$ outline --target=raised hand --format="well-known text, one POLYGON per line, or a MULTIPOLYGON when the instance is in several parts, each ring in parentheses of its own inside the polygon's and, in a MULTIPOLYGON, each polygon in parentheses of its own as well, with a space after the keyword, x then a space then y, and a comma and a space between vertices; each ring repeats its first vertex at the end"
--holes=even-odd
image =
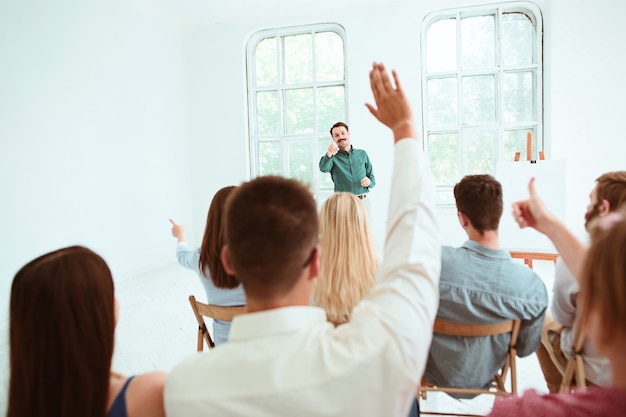
POLYGON ((529 193, 529 199, 520 201, 513 203, 513 216, 520 228, 531 227, 545 234, 547 233, 546 228, 554 220, 553 216, 546 207, 542 200, 537 195, 534 184, 535 180, 534 177, 530 179, 528 187, 529 193))
POLYGON ((176 238, 179 243, 185 241, 185 232, 184 227, 178 224, 174 221, 174 220, 170 219, 169 220, 172 225, 172 229, 171 230, 172 236, 176 238))
POLYGON ((369 111, 375 117, 382 123, 392 129, 395 141, 404 138, 411 137, 416 138, 413 121, 411 108, 402 88, 399 78, 396 72, 392 71, 395 87, 392 83, 383 64, 381 63, 374 63, 370 74, 370 82, 376 106, 368 103, 365 104, 369 111))
POLYGON ((333 141, 331 141, 331 143, 328 148, 327 153, 327 155, 329 158, 333 156, 337 153, 339 149, 337 144, 333 141))

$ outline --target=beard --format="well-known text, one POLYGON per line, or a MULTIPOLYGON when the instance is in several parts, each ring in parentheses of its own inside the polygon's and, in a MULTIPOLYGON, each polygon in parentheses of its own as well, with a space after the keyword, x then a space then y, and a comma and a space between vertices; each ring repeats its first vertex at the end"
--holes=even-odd
POLYGON ((593 205, 592 210, 585 213, 585 228, 589 233, 590 231, 589 229, 594 219, 595 219, 599 216, 600 212, 600 203, 597 203, 593 205))

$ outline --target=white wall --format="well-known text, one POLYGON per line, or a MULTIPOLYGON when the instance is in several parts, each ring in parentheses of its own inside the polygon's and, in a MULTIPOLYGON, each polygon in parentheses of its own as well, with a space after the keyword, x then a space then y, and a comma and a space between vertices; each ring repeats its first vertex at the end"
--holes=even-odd
POLYGON ((550 81, 546 86, 546 92, 550 98, 549 109, 551 125, 548 133, 552 140, 552 153, 554 158, 562 158, 568 160, 568 224, 581 230, 589 193, 593 187, 595 179, 604 172, 616 170, 625 170, 626 136, 624 125, 626 110, 626 85, 623 68, 626 64, 626 56, 623 52, 623 46, 626 41, 626 27, 622 19, 626 12, 626 2, 618 0, 595 2, 558 0, 551 2, 551 16, 547 23, 547 37, 552 47, 549 55, 550 81))
POLYGON ((0 207, 0 229, 2 233, 0 272, 0 324, 6 320, 11 281, 18 269, 29 260, 45 252, 65 246, 78 244, 90 247, 106 259, 117 280, 173 258, 174 239, 170 237, 168 218, 174 216, 182 221, 191 219, 189 174, 190 170, 182 31, 179 22, 157 8, 140 2, 112 1, 95 3, 76 0, 59 2, 5 1, 0 2, 0 207))

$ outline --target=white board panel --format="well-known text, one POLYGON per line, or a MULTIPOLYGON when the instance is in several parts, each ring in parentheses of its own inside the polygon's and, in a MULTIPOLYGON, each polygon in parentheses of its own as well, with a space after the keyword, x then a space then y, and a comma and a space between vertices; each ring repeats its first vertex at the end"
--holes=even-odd
POLYGON ((512 216, 512 203, 529 198, 528 185, 530 178, 535 177, 535 187, 538 194, 553 214, 560 219, 566 219, 566 160, 540 160, 535 162, 524 161, 514 162, 505 161, 496 164, 496 178, 501 182, 503 189, 504 210, 500 226, 500 242, 503 248, 515 250, 556 253, 554 246, 547 237, 531 228, 520 229, 512 216))

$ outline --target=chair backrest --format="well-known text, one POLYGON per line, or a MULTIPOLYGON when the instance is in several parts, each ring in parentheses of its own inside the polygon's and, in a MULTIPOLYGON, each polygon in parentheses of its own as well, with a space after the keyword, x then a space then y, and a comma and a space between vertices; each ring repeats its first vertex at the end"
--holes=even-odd
MULTIPOLYGON (((453 336, 466 337, 476 337, 493 336, 501 334, 510 333, 510 340, 506 358, 504 363, 497 374, 493 377, 492 385, 487 389, 473 389, 454 387, 444 387, 434 386, 423 378, 418 389, 418 398, 426 399, 426 393, 430 391, 443 392, 451 394, 461 394, 476 395, 485 394, 500 395, 517 394, 517 386, 516 357, 517 354, 516 347, 521 321, 519 320, 512 320, 489 324, 470 324, 444 321, 440 319, 436 319, 433 328, 433 333, 453 336), (510 382, 511 388, 507 391, 505 384, 510 371, 510 382)), ((454 415, 465 416, 473 414, 444 413, 447 415, 454 415)), ((440 414, 438 413, 431 413, 422 410, 420 414, 440 414)))
POLYGON ((576 388, 586 388, 586 383, 582 350, 585 339, 585 333, 583 329, 578 326, 575 331, 575 335, 573 349, 574 347, 574 355, 568 359, 560 388, 560 392, 570 392, 574 387, 573 385, 575 381, 576 388))
POLYGON ((209 304, 207 304, 197 301, 193 295, 189 295, 189 300, 198 324, 198 328, 197 351, 203 351, 203 339, 209 348, 213 348, 215 345, 211 337, 204 320, 204 317, 208 317, 214 320, 231 321, 237 315, 245 313, 245 306, 220 306, 209 304))

